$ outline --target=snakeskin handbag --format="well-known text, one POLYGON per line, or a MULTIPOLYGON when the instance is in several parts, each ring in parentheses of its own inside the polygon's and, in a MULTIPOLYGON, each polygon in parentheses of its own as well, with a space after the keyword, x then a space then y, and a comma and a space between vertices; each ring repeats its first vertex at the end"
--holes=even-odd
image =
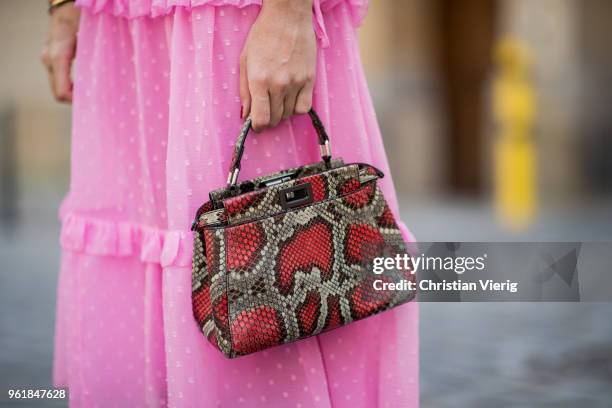
POLYGON ((344 164, 341 159, 332 159, 328 135, 316 113, 312 110, 309 114, 317 133, 322 157, 321 162, 238 183, 237 179, 246 138, 251 127, 251 120, 247 119, 237 140, 226 187, 211 192, 209 201, 199 208, 192 226, 195 233, 192 284, 192 302, 194 315, 199 327, 208 340, 229 359, 312 336, 376 314, 411 300, 415 293, 408 290, 388 290, 388 284, 415 280, 409 269, 386 269, 381 273, 372 273, 377 258, 403 256, 407 253, 398 226, 376 181, 384 176, 379 170, 367 164, 344 164))

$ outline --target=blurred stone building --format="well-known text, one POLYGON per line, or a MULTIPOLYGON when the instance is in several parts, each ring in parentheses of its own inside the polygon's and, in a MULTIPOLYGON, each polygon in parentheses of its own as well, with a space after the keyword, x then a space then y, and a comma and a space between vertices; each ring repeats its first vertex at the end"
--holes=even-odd
POLYGON ((364 59, 399 190, 412 196, 422 196, 450 192, 486 196, 491 184, 491 145, 495 131, 490 115, 490 83, 495 71, 492 61, 492 49, 499 38, 509 36, 524 44, 533 58, 532 81, 537 97, 537 116, 533 132, 538 158, 538 184, 543 201, 556 202, 573 201, 599 194, 609 194, 612 189, 612 89, 610 81, 612 74, 612 3, 605 0, 391 0, 372 2, 371 11, 361 32, 364 59))

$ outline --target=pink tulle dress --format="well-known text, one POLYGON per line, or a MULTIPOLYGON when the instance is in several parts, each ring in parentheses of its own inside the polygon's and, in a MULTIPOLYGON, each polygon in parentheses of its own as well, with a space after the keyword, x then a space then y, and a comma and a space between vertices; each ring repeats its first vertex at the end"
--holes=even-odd
MULTIPOLYGON (((228 361, 199 332, 191 311, 191 221, 199 205, 207 200, 208 192, 224 185, 235 139, 241 126, 239 92, 239 55, 250 27, 258 15, 261 0, 77 0, 82 12, 74 74, 73 134, 70 190, 60 210, 62 258, 59 286, 54 373, 55 386, 68 387, 71 407, 368 407, 416 407, 418 403, 418 306, 412 303, 323 335, 228 361)), ((314 105, 330 133, 334 154, 348 161, 372 163, 386 173, 381 185, 392 209, 397 215, 397 204, 384 150, 359 57, 356 28, 366 12, 367 0, 314 0, 313 23, 319 46, 314 105)), ((319 160, 316 138, 308 117, 294 117, 248 140, 241 175, 244 179, 319 160)), ((412 239, 404 226, 405 239, 412 239)))

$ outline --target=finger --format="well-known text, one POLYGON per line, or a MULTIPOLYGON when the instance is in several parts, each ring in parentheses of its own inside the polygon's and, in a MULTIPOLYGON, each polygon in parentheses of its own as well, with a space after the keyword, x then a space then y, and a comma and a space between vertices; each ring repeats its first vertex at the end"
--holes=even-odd
POLYGON ((246 66, 246 59, 241 56, 240 63, 240 89, 241 111, 241 119, 247 118, 250 113, 251 109, 251 96, 249 90, 248 80, 246 66))
POLYGON ((251 94, 251 109, 252 127, 255 132, 260 132, 269 126, 270 122, 270 100, 268 92, 265 88, 256 88, 251 94))
POLYGON ((48 74, 48 80, 51 91, 51 92, 55 98, 55 81, 53 73, 52 66, 50 65, 48 66, 46 66, 47 76, 48 74))
POLYGON ((47 73, 49 85, 52 93, 55 95, 55 90, 54 79, 52 71, 52 67, 51 60, 48 49, 46 48, 42 51, 41 56, 41 61, 47 73))
POLYGON ((270 108, 271 112, 270 119, 270 126, 273 127, 277 126, 283 118, 284 108, 284 104, 285 94, 275 91, 270 93, 270 108))
POLYGON ((295 108, 297 101, 297 97, 299 93, 301 88, 292 88, 287 94, 284 101, 283 120, 295 114, 295 108))
POLYGON ((46 69, 49 70, 51 67, 51 62, 49 53, 48 48, 45 48, 41 53, 40 57, 41 61, 41 62, 46 69))
POLYGON ((297 97, 296 101, 295 110, 294 109, 295 114, 305 114, 309 112, 312 107, 312 100, 313 94, 314 82, 308 82, 300 91, 297 97))
POLYGON ((65 102, 70 102, 72 99, 72 81, 70 75, 71 63, 71 59, 67 57, 60 57, 55 59, 53 65, 54 89, 56 98, 60 101, 65 102))

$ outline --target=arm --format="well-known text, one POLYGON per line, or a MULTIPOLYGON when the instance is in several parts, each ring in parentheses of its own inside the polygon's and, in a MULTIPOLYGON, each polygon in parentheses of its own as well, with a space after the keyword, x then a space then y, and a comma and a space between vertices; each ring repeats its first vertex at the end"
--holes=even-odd
POLYGON ((264 0, 262 9, 249 34, 241 55, 240 66, 240 95, 242 106, 241 114, 244 119, 251 114, 254 131, 258 131, 275 126, 283 119, 295 114, 307 113, 312 105, 312 97, 316 67, 316 40, 312 22, 312 0, 264 0))

